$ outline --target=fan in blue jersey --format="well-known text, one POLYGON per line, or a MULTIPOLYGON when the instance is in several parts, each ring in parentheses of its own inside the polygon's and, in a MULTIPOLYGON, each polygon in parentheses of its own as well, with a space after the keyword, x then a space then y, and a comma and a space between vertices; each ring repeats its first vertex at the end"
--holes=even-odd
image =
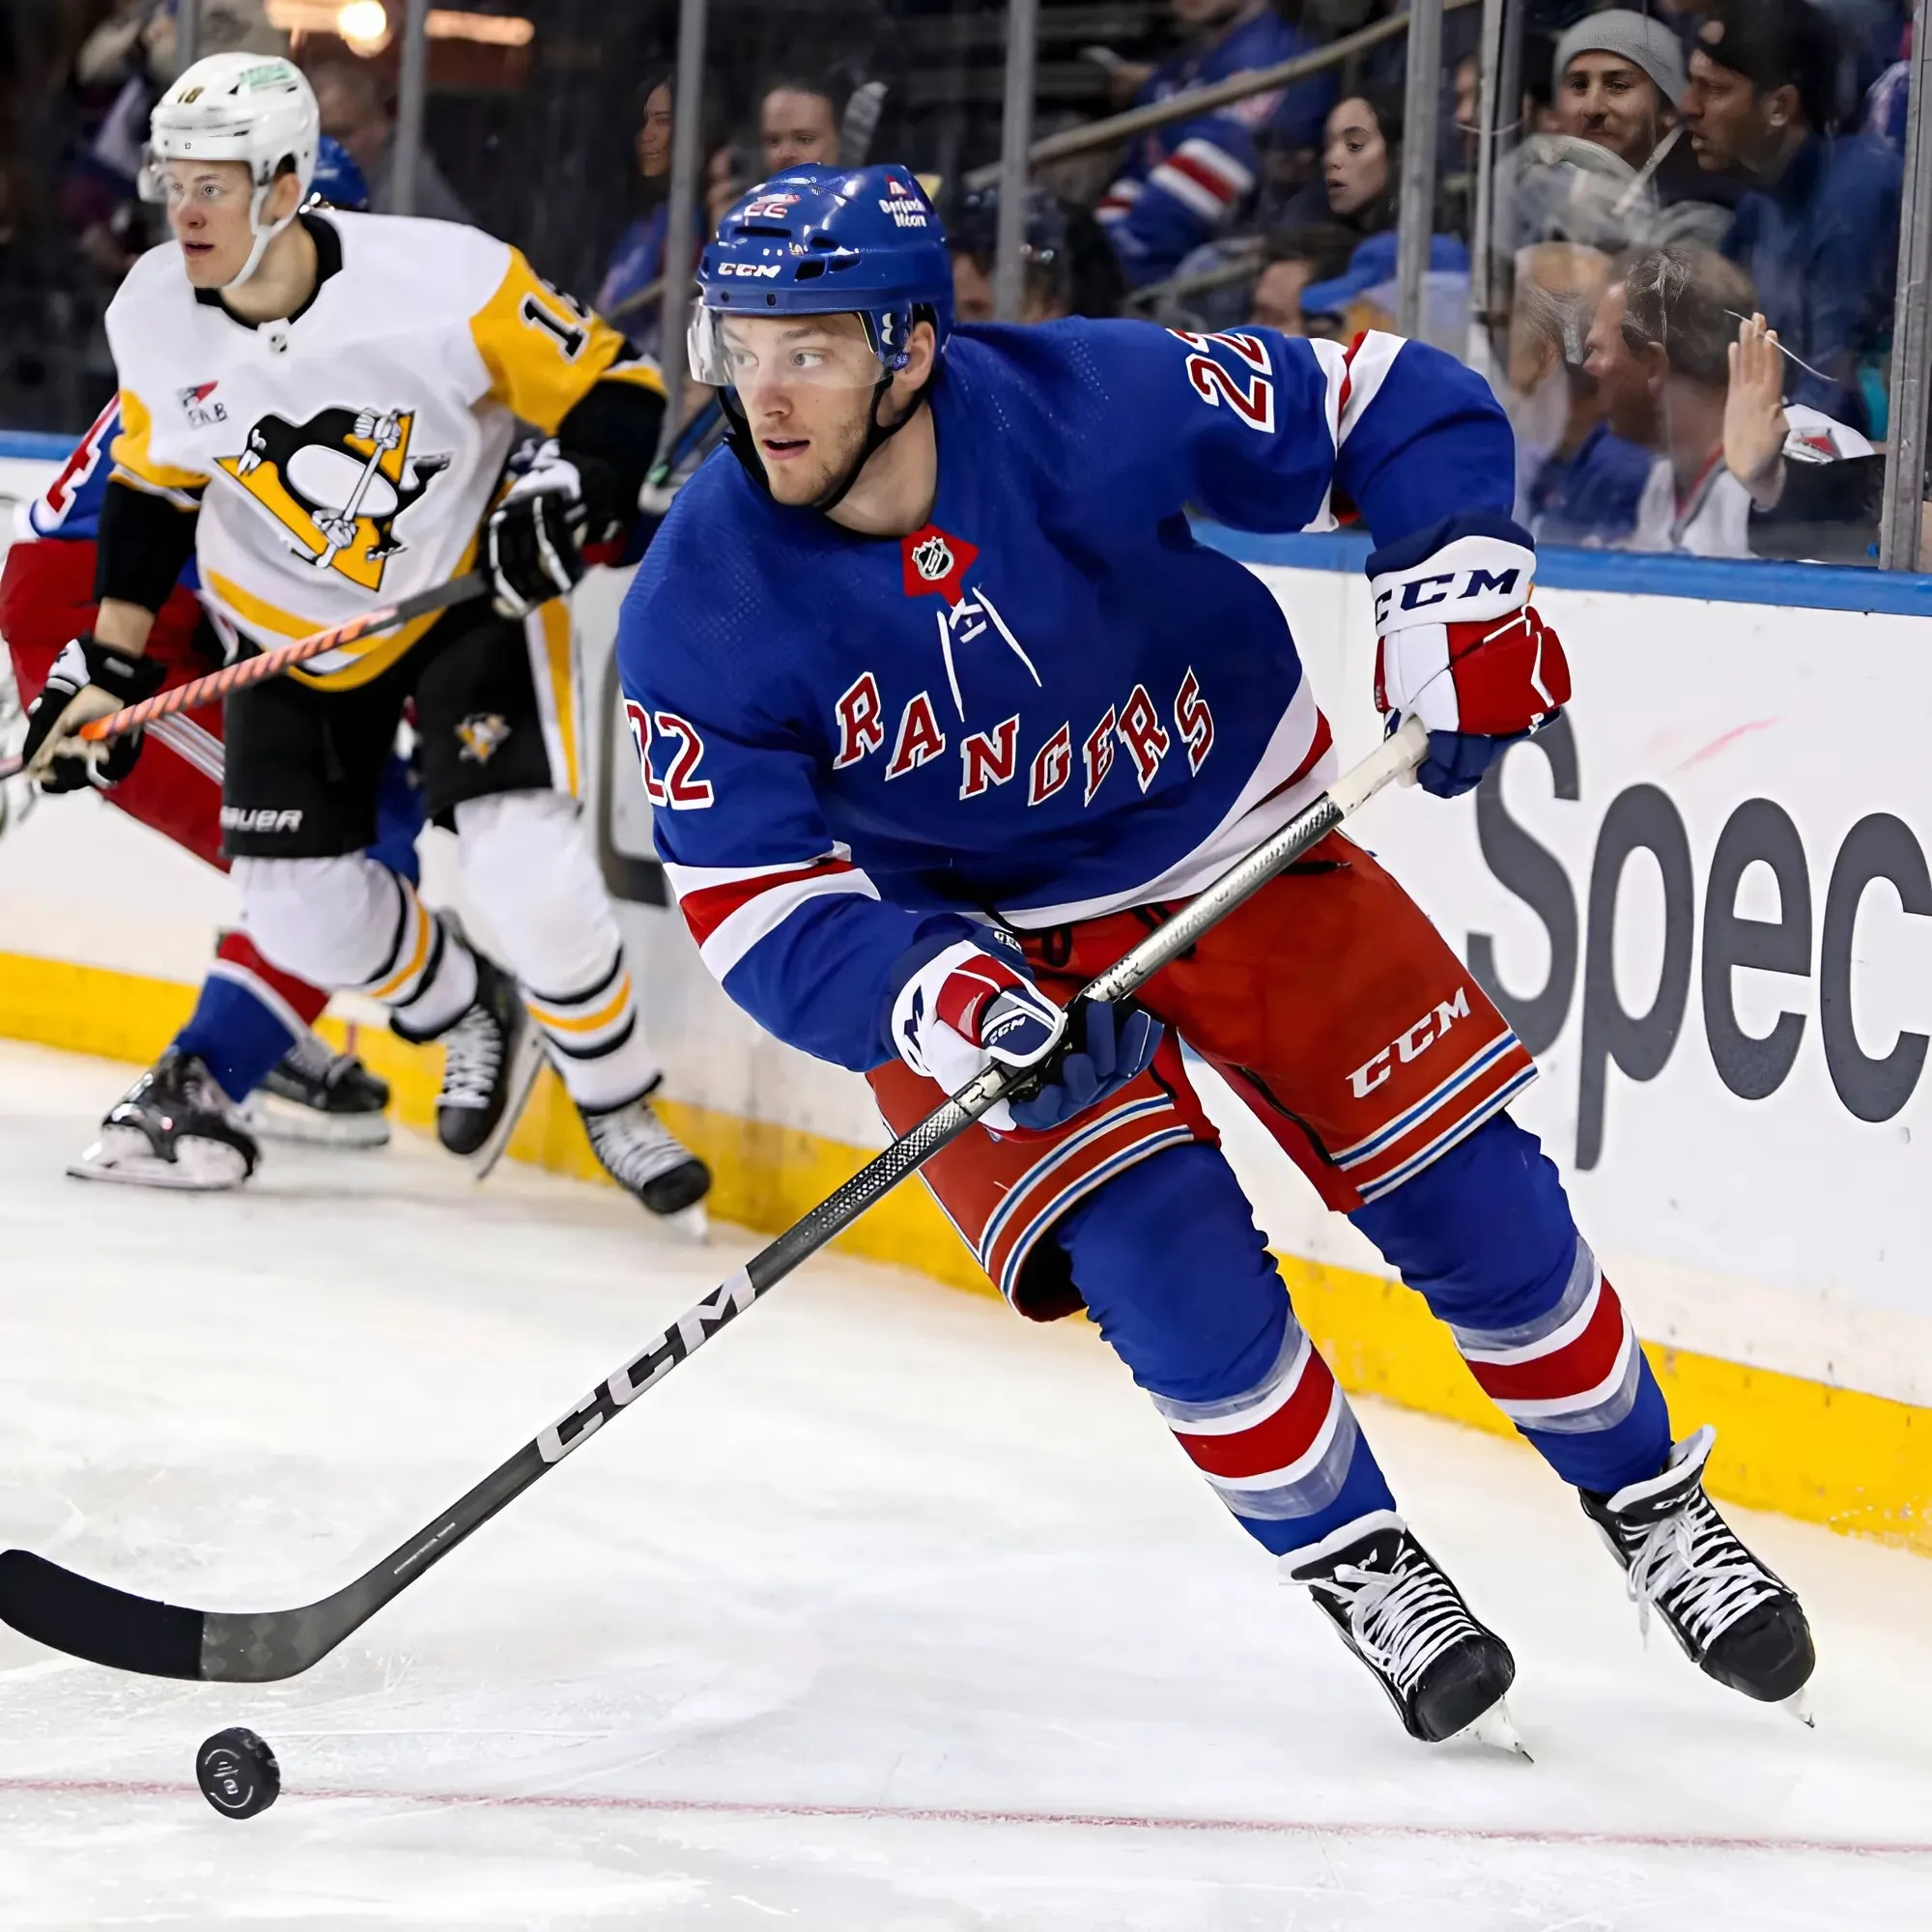
MULTIPOLYGON (((1122 168, 1094 211, 1111 236, 1127 280, 1138 286, 1171 274, 1191 250, 1213 238, 1257 185, 1262 166, 1258 132, 1288 148, 1314 148, 1336 92, 1332 76, 1325 73, 1283 89, 1268 90, 1149 131, 1130 143, 1122 168)), ((1173 0, 1178 22, 1194 37, 1184 48, 1159 67, 1134 96, 1133 105, 1146 107, 1310 52, 1315 43, 1262 0, 1173 0)))
POLYGON ((1500 1014, 1401 888, 1360 846, 1332 835, 1121 1007, 1064 1007, 1074 989, 1321 793, 1334 766, 1329 736, 1280 606, 1253 574, 1192 537, 1189 505, 1249 530, 1322 529, 1357 514, 1372 530, 1379 706, 1430 727, 1426 786, 1454 794, 1569 696, 1562 647, 1530 607, 1531 541, 1509 519, 1514 451, 1504 416, 1480 380, 1428 346, 1370 333, 1349 349, 1257 329, 1203 338, 1120 321, 953 328, 949 263, 937 216, 905 169, 794 170, 760 185, 728 214, 702 259, 692 374, 722 388, 733 435, 680 494, 625 603, 618 662, 662 857, 702 957, 729 995, 781 1038, 866 1075, 895 1132, 994 1061, 1035 1069, 1039 1086, 933 1158, 923 1174, 989 1276, 1024 1314, 1044 1319, 1086 1307, 1215 1492, 1331 1618, 1421 1739, 1498 1722, 1515 1663, 1405 1523, 1350 1407, 1305 1333, 1187 1079, 1179 1039, 1214 1065, 1333 1208, 1346 1211, 1446 1322, 1476 1378, 1605 1530, 1636 1594, 1709 1673, 1759 1699, 1796 1694, 1813 1660, 1799 1603, 1730 1533, 1702 1488, 1709 1430, 1673 1444, 1663 1397, 1537 1142, 1504 1112, 1535 1068, 1500 1014))

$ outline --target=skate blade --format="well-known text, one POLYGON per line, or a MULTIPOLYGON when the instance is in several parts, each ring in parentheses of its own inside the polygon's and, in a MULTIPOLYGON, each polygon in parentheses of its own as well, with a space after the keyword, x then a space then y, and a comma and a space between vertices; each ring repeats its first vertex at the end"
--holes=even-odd
POLYGON ((708 1246, 710 1228, 709 1217, 703 1205, 700 1201, 667 1216, 656 1217, 666 1230, 679 1236, 691 1246, 708 1246))
POLYGON ((1500 1699, 1456 1736, 1520 1757, 1526 1762, 1534 1762, 1520 1737, 1504 1699, 1500 1699))
POLYGON ((461 1156, 474 1183, 482 1183, 496 1167, 516 1128, 546 1059, 544 1044, 534 1020, 526 1015, 515 1052, 504 1110, 489 1139, 472 1155, 461 1156))
POLYGON ((258 1138, 288 1144, 354 1150, 370 1150, 387 1146, 391 1135, 387 1117, 378 1114, 329 1116, 278 1095, 256 1093, 241 1108, 244 1120, 258 1138))
POLYGON ((66 1167, 68 1177, 86 1180, 182 1191, 225 1191, 239 1186, 249 1177, 246 1165, 236 1151, 223 1145, 187 1140, 181 1143, 181 1157, 172 1161, 156 1156, 144 1137, 117 1135, 96 1142, 66 1167))
POLYGON ((1816 1730, 1816 1721, 1809 1695, 1809 1686, 1805 1685, 1779 1702, 1779 1707, 1787 1713, 1808 1730, 1816 1730))

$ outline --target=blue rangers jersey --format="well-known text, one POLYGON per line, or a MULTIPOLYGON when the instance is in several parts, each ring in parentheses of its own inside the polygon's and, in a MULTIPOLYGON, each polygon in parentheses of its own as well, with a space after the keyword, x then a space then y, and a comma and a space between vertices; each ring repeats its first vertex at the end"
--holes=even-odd
MULTIPOLYGON (((1284 145, 1298 148, 1316 145, 1335 90, 1329 76, 1318 76, 1288 89, 1268 91, 1150 131, 1131 143, 1122 169, 1095 209, 1130 282, 1139 285, 1170 275, 1189 251, 1213 238, 1256 185, 1261 169, 1256 131, 1272 123, 1270 134, 1284 145)), ((1316 45, 1268 7, 1208 46, 1187 49, 1162 64, 1135 97, 1133 106, 1145 106, 1296 57, 1316 45)))
MULTIPOLYGON (((1465 512, 1507 517, 1515 474, 1511 430, 1482 379, 1427 346, 1371 332, 1350 350, 1261 329, 1200 338, 1130 322, 1070 320, 1036 327, 961 327, 952 334, 931 393, 939 481, 928 525, 902 539, 859 537, 813 511, 776 504, 727 450, 715 453, 677 498, 627 598, 619 626, 618 666, 667 874, 711 972, 765 1028, 810 1053, 859 1070, 890 1058, 886 1017, 900 984, 930 954, 994 918, 1032 930, 1191 894, 1288 821, 1332 776, 1331 743, 1280 607, 1256 575, 1192 537, 1187 506, 1250 531, 1322 529, 1358 511, 1380 543, 1450 541, 1465 512)), ((1498 587, 1481 568, 1430 577, 1428 564, 1402 594, 1434 605, 1498 587)), ((1455 555, 1501 563, 1467 537, 1455 555)))

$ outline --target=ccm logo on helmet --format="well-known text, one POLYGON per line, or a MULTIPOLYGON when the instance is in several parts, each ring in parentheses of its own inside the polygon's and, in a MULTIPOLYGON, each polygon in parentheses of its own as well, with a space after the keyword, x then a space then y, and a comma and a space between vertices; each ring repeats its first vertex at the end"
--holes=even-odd
POLYGON ((1390 1077, 1394 1060, 1407 1065, 1446 1036, 1457 1019, 1469 1017, 1467 987, 1459 987, 1452 999, 1442 1001, 1371 1059, 1348 1076, 1354 1096, 1361 1099, 1390 1077))
POLYGON ((776 278, 781 273, 781 267, 778 264, 764 264, 725 262, 718 265, 718 271, 722 276, 748 278, 776 278))

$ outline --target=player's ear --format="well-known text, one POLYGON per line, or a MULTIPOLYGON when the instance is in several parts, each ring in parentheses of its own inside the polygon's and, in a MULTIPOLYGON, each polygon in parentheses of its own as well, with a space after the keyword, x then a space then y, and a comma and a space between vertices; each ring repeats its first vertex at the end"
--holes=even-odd
POLYGON ((901 396, 913 394, 931 377, 936 356, 936 334, 931 323, 922 320, 914 323, 908 337, 908 357, 906 365, 895 379, 895 391, 901 396))
POLYGON ((299 176, 291 170, 279 175, 275 181, 269 200, 268 216, 270 221, 280 221, 293 214, 299 206, 303 197, 299 176))

